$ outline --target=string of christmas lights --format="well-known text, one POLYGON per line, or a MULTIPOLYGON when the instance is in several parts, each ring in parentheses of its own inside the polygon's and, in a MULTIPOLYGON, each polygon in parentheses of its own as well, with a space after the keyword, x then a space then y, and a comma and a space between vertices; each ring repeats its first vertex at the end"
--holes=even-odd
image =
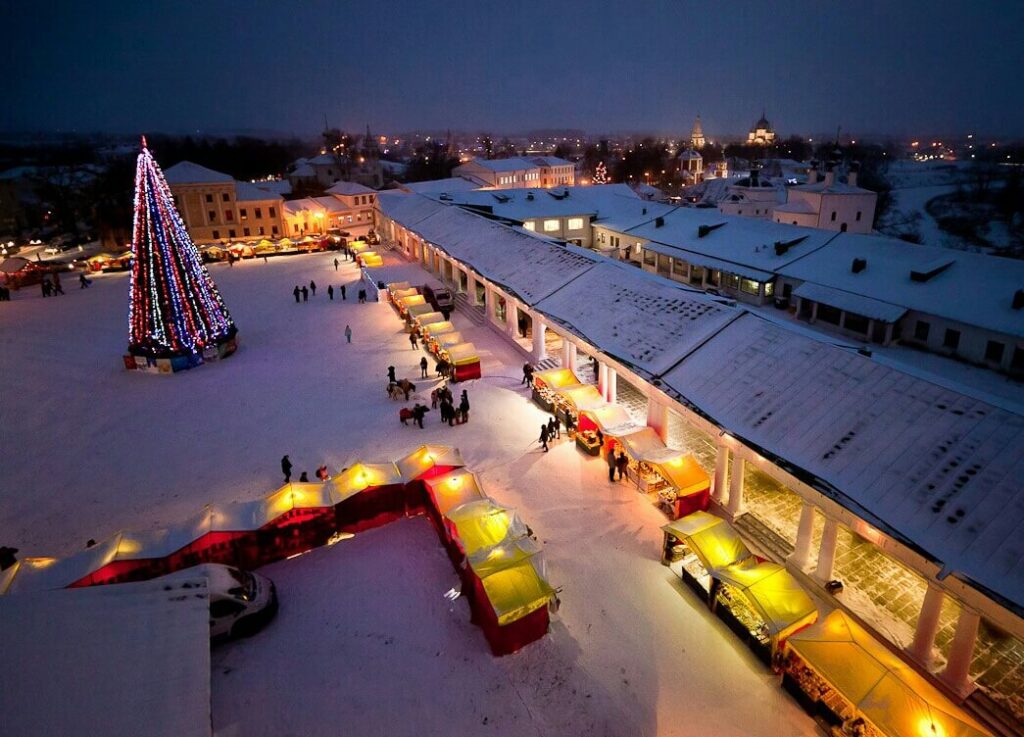
POLYGON ((201 355, 204 349, 229 341, 238 333, 221 296, 188 233, 163 174, 143 139, 135 176, 134 217, 132 247, 133 259, 130 278, 129 321, 129 354, 155 358, 201 355))

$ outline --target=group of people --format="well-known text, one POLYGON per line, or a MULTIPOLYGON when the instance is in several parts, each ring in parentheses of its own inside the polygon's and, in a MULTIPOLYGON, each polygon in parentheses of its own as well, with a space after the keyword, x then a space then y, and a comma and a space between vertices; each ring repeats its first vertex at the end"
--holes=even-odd
POLYGON ((51 275, 44 276, 41 282, 42 295, 44 298, 53 296, 66 294, 63 290, 58 272, 54 271, 51 280, 51 275))
POLYGON ((624 451, 620 450, 617 456, 613 448, 608 448, 606 452, 606 460, 608 467, 610 482, 616 482, 616 473, 617 471, 619 481, 624 479, 629 464, 629 460, 624 451))
POLYGON ((441 421, 451 426, 455 424, 463 424, 468 422, 470 407, 467 390, 462 390, 458 405, 455 404, 454 395, 445 383, 431 391, 431 407, 439 408, 441 421))
MULTIPOLYGON (((314 280, 311 280, 308 286, 302 286, 296 285, 292 292, 296 303, 308 301, 310 295, 316 297, 317 286, 314 280)), ((338 292, 342 300, 347 300, 347 285, 343 284, 338 287, 338 292)), ((328 285, 327 292, 330 300, 333 301, 336 290, 333 285, 328 285)), ((361 304, 366 301, 366 290, 359 290, 359 300, 361 304)))
MULTIPOLYGON (((538 441, 542 446, 544 452, 549 452, 549 443, 561 438, 561 432, 562 424, 557 416, 552 416, 547 423, 543 423, 541 426, 540 436, 538 441)), ((567 425, 566 430, 568 435, 569 428, 567 425)))
MULTIPOLYGON (((284 483, 290 483, 292 473, 293 465, 287 453, 281 460, 281 469, 284 476, 284 483)), ((326 481, 330 479, 326 464, 323 464, 317 469, 316 474, 317 478, 321 481, 326 481)), ((308 472, 303 471, 300 475, 298 482, 303 483, 309 483, 308 472)))

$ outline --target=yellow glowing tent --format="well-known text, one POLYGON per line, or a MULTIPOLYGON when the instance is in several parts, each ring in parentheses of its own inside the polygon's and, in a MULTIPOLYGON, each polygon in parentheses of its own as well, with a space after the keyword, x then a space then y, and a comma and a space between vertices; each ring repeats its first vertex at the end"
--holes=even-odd
POLYGON ((289 238, 285 237, 278 241, 278 246, 282 248, 293 246, 294 242, 289 238))
POLYGON ((468 342, 455 345, 445 349, 448 355, 448 359, 450 363, 456 366, 479 362, 479 358, 475 344, 468 342))
POLYGON ((464 503, 448 511, 444 516, 454 525, 458 539, 465 554, 469 556, 482 549, 492 547, 507 539, 513 539, 526 536, 526 528, 513 510, 504 507, 489 499, 464 503))
POLYGON ((392 282, 387 284, 386 287, 387 290, 393 297, 396 291, 403 290, 408 290, 410 286, 409 282, 405 281, 399 282, 392 282))
POLYGON ((365 242, 361 240, 355 240, 348 244, 348 247, 351 252, 356 254, 360 253, 369 249, 369 245, 365 242))
POLYGON ((448 333, 455 332, 456 329, 453 323, 447 320, 427 324, 421 326, 424 337, 432 340, 441 335, 448 333))
POLYGON ((991 737, 991 732, 946 697, 902 660, 886 648, 843 612, 837 609, 821 621, 789 637, 786 646, 794 651, 880 732, 888 737, 991 737))
POLYGON ((546 605, 555 592, 534 567, 528 559, 499 570, 483 578, 482 583, 488 599, 497 617, 499 625, 504 626, 524 617, 546 605))
POLYGON ((416 316, 414 321, 421 328, 426 325, 441 323, 447 321, 441 312, 432 311, 416 316))
POLYGON ((407 312, 407 316, 413 320, 422 315, 425 315, 434 311, 433 305, 423 303, 408 305, 407 312))
POLYGON ((460 469, 455 471, 428 479, 426 483, 430 490, 438 512, 443 516, 453 509, 463 504, 486 499, 486 495, 483 491, 476 475, 464 469, 460 469))
POLYGON ((770 635, 784 637, 799 628, 817 620, 817 608, 806 592, 783 566, 772 562, 759 562, 754 558, 748 558, 740 562, 711 571, 713 576, 739 590, 761 616, 767 627, 770 635))
POLYGON ((644 426, 634 422, 625 408, 617 404, 606 404, 589 409, 580 411, 607 436, 620 437, 641 430, 644 426))
POLYGON ((266 519, 270 520, 295 509, 326 507, 333 506, 330 489, 326 483, 310 483, 293 482, 285 484, 264 499, 266 519))
POLYGON ((567 368, 555 368, 537 372, 534 375, 534 383, 544 385, 551 389, 557 389, 570 386, 578 385, 582 383, 572 370, 567 368))
POLYGON ((400 310, 403 314, 407 313, 409 309, 415 306, 426 304, 425 296, 416 293, 397 299, 400 310))
POLYGON ((438 337, 436 342, 440 350, 447 350, 455 346, 465 342, 463 337, 460 332, 456 331, 446 333, 438 337))
POLYGON ((587 384, 581 384, 573 386, 568 386, 557 389, 556 393, 569 403, 572 408, 578 413, 587 409, 595 409, 607 404, 597 387, 587 384))
POLYGON ((372 268, 383 266, 383 260, 381 256, 374 251, 366 251, 360 254, 361 266, 372 268))
POLYGON ((523 537, 513 540, 507 540, 497 545, 480 550, 468 558, 468 563, 475 573, 482 579, 498 571, 520 563, 525 560, 531 560, 536 570, 543 576, 544 568, 541 558, 541 549, 538 543, 529 537, 523 537))
POLYGON ((414 287, 399 289, 391 293, 391 299, 396 305, 402 303, 406 298, 419 295, 418 289, 414 287))
POLYGON ((710 478, 692 455, 686 455, 681 452, 677 451, 677 455, 672 458, 660 461, 656 465, 659 471, 674 488, 683 496, 709 488, 710 478))
POLYGON ((697 511, 663 526, 662 531, 683 541, 697 556, 708 571, 725 567, 734 563, 751 557, 752 555, 730 524, 723 519, 702 511, 697 511))
POLYGON ((397 461, 397 467, 402 477, 408 481, 419 477, 436 466, 449 467, 460 467, 465 465, 460 452, 455 448, 447 446, 431 445, 424 445, 397 461))
POLYGON ((403 479, 396 464, 392 463, 380 464, 369 464, 357 462, 329 482, 331 487, 332 503, 337 504, 362 491, 367 488, 402 483, 403 479))

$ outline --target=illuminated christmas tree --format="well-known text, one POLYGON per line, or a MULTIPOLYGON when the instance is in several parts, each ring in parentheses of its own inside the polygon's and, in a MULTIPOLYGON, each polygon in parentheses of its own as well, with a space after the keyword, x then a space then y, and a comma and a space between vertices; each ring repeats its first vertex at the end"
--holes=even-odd
POLYGON ((593 182, 595 185, 606 184, 608 180, 606 167, 603 161, 600 161, 596 166, 593 178, 593 182))
POLYGON ((194 366, 214 357, 224 357, 234 351, 237 329, 179 214, 169 187, 160 168, 149 151, 144 137, 136 168, 129 313, 129 355, 150 359, 171 359, 174 370, 194 366))

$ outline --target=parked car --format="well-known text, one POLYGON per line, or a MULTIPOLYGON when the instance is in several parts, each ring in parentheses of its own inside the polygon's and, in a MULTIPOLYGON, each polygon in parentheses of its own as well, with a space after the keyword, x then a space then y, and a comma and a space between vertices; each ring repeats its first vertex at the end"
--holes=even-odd
POLYGON ((422 293, 426 301, 433 306, 436 311, 441 312, 448 320, 454 307, 454 298, 452 293, 447 287, 424 285, 422 289, 422 293))
POLYGON ((207 579, 210 604, 210 635, 212 640, 218 640, 251 636, 264 626, 276 613, 278 606, 276 588, 272 581, 262 575, 222 564, 208 563, 188 568, 156 579, 158 581, 176 581, 200 578, 207 579))

